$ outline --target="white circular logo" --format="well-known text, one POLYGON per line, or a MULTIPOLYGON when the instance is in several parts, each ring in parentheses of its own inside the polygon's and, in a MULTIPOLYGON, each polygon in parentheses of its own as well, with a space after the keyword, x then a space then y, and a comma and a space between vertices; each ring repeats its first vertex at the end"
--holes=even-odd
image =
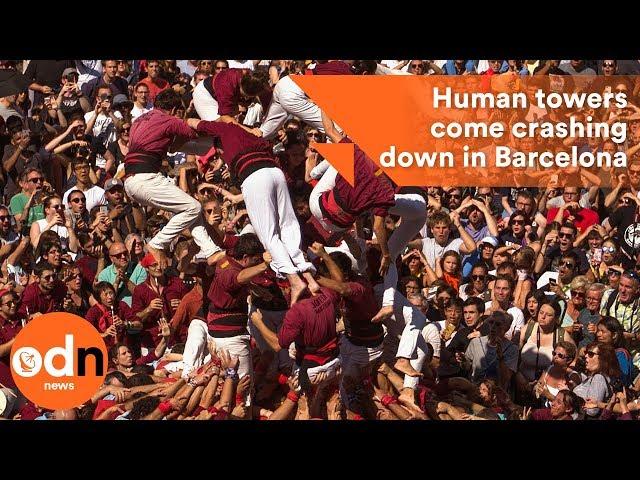
POLYGON ((12 360, 13 370, 21 376, 26 378, 35 376, 41 369, 43 360, 38 350, 32 347, 22 347, 14 353, 12 360))
POLYGON ((640 223, 634 223, 627 228, 624 233, 624 240, 631 248, 635 249, 640 248, 640 223))

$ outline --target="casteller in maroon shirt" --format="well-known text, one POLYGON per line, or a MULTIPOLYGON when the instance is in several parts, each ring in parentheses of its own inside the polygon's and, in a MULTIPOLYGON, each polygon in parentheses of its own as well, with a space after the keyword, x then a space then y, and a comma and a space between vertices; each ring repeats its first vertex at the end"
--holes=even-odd
POLYGON ((184 140, 194 139, 198 137, 195 131, 183 121, 158 109, 154 109, 140 116, 131 126, 129 144, 129 151, 125 158, 125 171, 127 175, 139 173, 156 173, 160 172, 162 160, 166 155, 176 136, 184 140))
POLYGON ((380 345, 384 337, 384 331, 381 323, 372 323, 371 319, 375 316, 378 311, 377 304, 372 286, 364 279, 364 278, 360 278, 355 281, 348 282, 349 293, 344 296, 345 316, 345 333, 353 345, 363 346, 371 348, 380 345))
MULTIPOLYGON (((243 77, 248 74, 250 70, 230 68, 221 71, 214 76, 203 80, 204 86, 218 103, 218 115, 229 115, 234 114, 237 110, 241 97, 240 85, 243 77)), ((271 89, 266 89, 258 96, 265 112, 271 101, 272 93, 271 89)))
POLYGON ((336 292, 323 287, 317 295, 299 301, 292 306, 285 315, 281 329, 277 336, 281 348, 287 349, 291 343, 295 341, 296 351, 296 364, 301 365, 303 361, 309 359, 321 366, 337 356, 337 341, 336 324, 338 308, 340 297, 336 292), (324 349, 322 348, 335 343, 336 348, 324 349), (324 350, 324 353, 319 353, 318 349, 324 350))
POLYGON ((222 144, 222 158, 229 167, 232 176, 242 182, 252 173, 261 168, 270 167, 277 167, 278 163, 273 154, 271 143, 248 132, 241 127, 231 123, 200 121, 197 128, 197 132, 218 137, 222 144))
POLYGON ((155 348, 158 344, 160 340, 158 322, 162 315, 169 320, 172 318, 177 308, 171 308, 171 301, 176 299, 181 300, 188 292, 187 288, 179 277, 171 276, 166 276, 166 282, 160 295, 152 288, 150 282, 152 277, 148 276, 146 280, 135 287, 132 297, 132 305, 131 309, 135 315, 150 305, 152 300, 160 298, 163 304, 163 310, 153 310, 146 318, 143 323, 144 330, 141 333, 140 341, 142 347, 155 348))
POLYGON ((350 66, 344 62, 339 60, 321 62, 316 63, 316 67, 312 69, 308 69, 305 73, 309 72, 314 75, 353 75, 353 73, 350 66))
MULTIPOLYGON (((380 169, 373 162, 358 146, 354 144, 354 184, 353 188, 340 174, 336 178, 335 187, 331 190, 323 193, 320 199, 320 208, 327 219, 336 225, 346 228, 354 222, 356 217, 362 213, 370 211, 377 216, 385 217, 389 209, 395 205, 395 198, 394 189, 390 183, 381 173, 380 169), (339 214, 336 209, 336 205, 345 213, 339 214)), ((353 143, 348 137, 344 137, 339 143, 353 143)))
MULTIPOLYGON (((100 333, 104 333, 112 324, 112 314, 111 309, 100 303, 97 303, 87 311, 85 319, 95 327, 100 333)), ((114 306, 114 314, 118 316, 124 322, 137 320, 137 318, 130 307, 124 301, 119 301, 117 305, 114 306)), ((116 343, 116 339, 112 336, 108 336, 103 338, 108 349, 116 343)), ((125 331, 124 338, 118 341, 124 342, 128 347, 128 336, 125 331)))
MULTIPOLYGON (((17 315, 13 322, 0 315, 0 345, 6 344, 16 337, 23 327, 17 315)), ((0 357, 0 383, 9 388, 15 387, 15 383, 13 381, 10 369, 10 356, 8 353, 5 357, 0 357)))
POLYGON ((209 333, 212 337, 225 338, 247 334, 248 310, 247 298, 249 293, 249 284, 239 284, 238 279, 239 274, 243 269, 242 265, 232 258, 228 256, 218 263, 212 284, 208 292, 209 306, 207 321, 209 333))
POLYGON ((61 281, 56 280, 53 288, 51 292, 46 293, 41 290, 39 283, 33 283, 27 286, 24 290, 20 304, 17 311, 17 317, 24 318, 37 312, 44 314, 56 311, 61 311, 67 289, 61 281))

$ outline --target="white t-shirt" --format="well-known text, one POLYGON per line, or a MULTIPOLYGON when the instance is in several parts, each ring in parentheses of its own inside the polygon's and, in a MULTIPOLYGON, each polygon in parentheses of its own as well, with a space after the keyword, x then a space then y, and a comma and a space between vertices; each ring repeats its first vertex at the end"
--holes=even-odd
POLYGON ((227 60, 230 69, 231 68, 243 68, 248 69, 253 71, 254 67, 253 60, 227 60))
POLYGON ((79 74, 78 83, 78 87, 82 87, 82 85, 89 82, 101 76, 103 71, 102 66, 101 60, 75 60, 75 65, 77 70, 79 74))
POLYGON ((153 106, 149 105, 147 107, 141 108, 139 108, 134 102, 134 106, 131 111, 131 116, 132 122, 145 113, 153 109, 153 106))
MULTIPOLYGON (((97 117, 92 130, 93 137, 102 137, 105 148, 112 142, 116 141, 117 137, 115 126, 110 116, 105 115, 101 112, 97 117)), ((105 158, 101 155, 96 155, 96 166, 100 168, 104 168, 106 164, 105 158)), ((86 123, 88 124, 90 119, 96 114, 93 110, 85 114, 84 118, 86 123)), ((114 112, 115 117, 119 119, 123 118, 121 113, 115 110, 114 112)))
MULTIPOLYGON (((94 207, 98 205, 106 205, 107 201, 105 197, 105 190, 95 184, 93 187, 86 191, 83 191, 86 199, 86 208, 89 212, 94 207)), ((66 207, 68 204, 68 197, 70 193, 76 190, 81 190, 75 186, 65 192, 63 196, 63 203, 66 207)))
MULTIPOLYGON (((61 243, 63 250, 68 251, 69 249, 69 236, 68 229, 63 225, 55 225, 48 229, 57 233, 61 240, 61 243)), ((48 222, 46 219, 42 219, 35 222, 38 224, 41 233, 46 229, 48 222)))
POLYGON ((459 253, 460 246, 465 242, 460 238, 452 239, 447 245, 443 247, 436 243, 435 238, 422 238, 422 251, 427 260, 427 261, 431 268, 435 270, 436 263, 436 259, 441 258, 446 251, 451 250, 459 253))
MULTIPOLYGON (((521 329, 524 324, 524 315, 521 309, 517 307, 513 306, 506 311, 514 318, 509 329, 506 333, 505 337, 512 342, 515 337, 516 333, 519 333, 521 329)), ((490 301, 485 303, 485 312, 489 310, 492 305, 492 301, 490 301)))
MULTIPOLYGON (((566 203, 562 195, 550 199, 547 203, 547 208, 550 209, 556 207, 561 207, 566 203)), ((586 208, 590 208, 589 196, 589 192, 587 191, 581 195, 578 203, 581 207, 586 208)))
POLYGON ((432 346, 434 351, 433 357, 440 357, 441 345, 441 338, 440 333, 444 327, 445 321, 438 322, 430 322, 423 328, 422 333, 424 340, 432 346))

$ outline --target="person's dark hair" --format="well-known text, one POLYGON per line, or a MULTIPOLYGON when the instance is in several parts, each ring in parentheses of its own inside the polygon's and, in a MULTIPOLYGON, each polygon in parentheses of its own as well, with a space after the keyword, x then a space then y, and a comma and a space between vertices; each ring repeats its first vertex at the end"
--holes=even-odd
POLYGON ((577 413, 581 411, 584 405, 584 400, 572 391, 568 389, 564 389, 559 391, 557 395, 563 394, 562 398, 563 404, 567 407, 571 408, 572 413, 577 413))
POLYGON ((61 197, 57 194, 47 195, 43 200, 43 205, 45 209, 50 207, 50 205, 53 199, 57 198, 58 199, 62 202, 62 201, 61 197))
POLYGON ((609 376, 611 378, 615 378, 620 377, 621 373, 616 353, 613 345, 606 344, 601 342, 594 341, 586 346, 586 351, 588 351, 595 347, 599 348, 598 349, 599 371, 595 373, 598 373, 609 376))
POLYGON ((598 322, 598 325, 602 325, 612 334, 613 344, 614 349, 625 348, 624 332, 624 328, 616 318, 609 316, 602 316, 598 322))
POLYGON ((454 250, 447 250, 447 251, 443 253, 442 257, 438 260, 441 262, 441 266, 444 272, 444 259, 448 257, 452 257, 456 259, 457 263, 457 267, 455 273, 456 274, 460 274, 460 272, 462 268, 462 259, 459 253, 454 250))
POLYGON ((471 306, 475 305, 477 307, 478 311, 480 314, 484 314, 485 310, 485 302, 481 299, 477 297, 468 297, 463 303, 463 307, 471 306))
MULTIPOLYGON (((329 254, 333 261, 335 262, 347 281, 353 276, 352 267, 351 259, 343 252, 338 251, 334 251, 329 254)), ((330 275, 325 263, 323 261, 318 268, 318 272, 321 276, 330 277, 330 275)))
POLYGON ((354 75, 359 75, 368 74, 372 75, 376 73, 377 67, 377 62, 374 60, 355 60, 351 66, 351 70, 354 75))
POLYGON ((35 267, 35 273, 38 277, 42 277, 43 272, 48 271, 55 271, 55 268, 48 262, 43 260, 43 261, 38 262, 35 267))
POLYGON ((129 378, 129 386, 134 387, 148 385, 152 385, 155 383, 150 375, 145 373, 137 373, 129 378))
POLYGON ((516 200, 519 197, 528 199, 534 202, 533 206, 535 207, 535 199, 533 195, 530 191, 526 190, 519 190, 516 196, 516 200))
POLYGON ((154 103, 154 107, 161 110, 170 111, 174 109, 183 109, 184 105, 181 97, 179 93, 174 90, 170 88, 159 93, 155 98, 154 103))
POLYGON ((489 316, 487 320, 493 319, 500 321, 503 327, 508 330, 510 326, 513 321, 513 316, 507 312, 499 311, 493 311, 489 316))
POLYGON ((446 307, 444 308, 447 309, 453 307, 462 311, 464 303, 461 299, 457 297, 453 297, 446 307))
POLYGON ((556 347, 557 348, 558 347, 562 348, 566 351, 569 358, 567 360, 568 363, 571 363, 575 358, 577 351, 575 344, 562 340, 557 342, 556 347))
POLYGON ((103 84, 99 84, 96 89, 96 98, 98 98, 100 89, 101 90, 109 90, 111 93, 111 87, 107 84, 105 83, 101 83, 103 84))
POLYGON ((119 350, 122 347, 129 347, 124 343, 120 342, 115 344, 109 349, 108 353, 109 361, 110 361, 115 364, 115 361, 117 358, 119 350))
POLYGON ((154 369, 152 366, 148 365, 134 365, 131 369, 132 373, 148 375, 150 376, 154 374, 154 369))
POLYGON ((526 225, 530 225, 531 221, 529 217, 524 211, 516 209, 517 210, 514 210, 509 219, 508 226, 510 227, 512 226, 514 217, 521 216, 523 217, 525 224, 526 225))
POLYGON ((94 289, 96 300, 100 301, 100 297, 103 292, 109 290, 111 290, 115 295, 115 289, 112 284, 106 281, 102 281, 95 284, 94 289))
POLYGON ((561 259, 569 259, 573 261, 575 266, 574 269, 577 270, 579 266, 579 261, 578 256, 576 252, 572 250, 570 250, 563 254, 562 253, 561 259))
POLYGON ((127 418, 131 420, 139 420, 145 417, 151 413, 157 408, 160 403, 160 399, 158 397, 150 396, 145 396, 134 402, 133 406, 127 418))
POLYGON ((497 276, 504 275, 505 270, 509 270, 513 273, 514 277, 517 272, 517 267, 515 263, 511 260, 507 260, 499 265, 496 270, 496 272, 497 276))
POLYGON ((531 290, 526 296, 524 305, 524 309, 525 319, 528 315, 527 305, 530 298, 535 298, 537 301, 538 307, 536 311, 536 316, 532 317, 535 321, 537 318, 537 313, 541 304, 548 298, 546 296, 543 290, 531 290))
POLYGON ((239 259, 246 255, 248 256, 262 254, 265 250, 260 241, 256 235, 252 233, 247 233, 239 236, 238 240, 234 248, 233 257, 239 259))
POLYGON ((11 115, 6 119, 5 124, 6 131, 11 135, 23 129, 23 124, 22 120, 19 116, 15 115, 11 115))
POLYGON ((436 292, 436 296, 446 292, 447 293, 453 298, 457 297, 457 292, 454 288, 447 284, 445 284, 439 286, 436 292))
POLYGON ((103 384, 106 385, 110 385, 112 380, 115 379, 119 381, 124 387, 129 387, 129 381, 127 376, 123 372, 119 371, 112 371, 106 375, 103 384))
POLYGON ((47 255, 50 250, 54 247, 57 247, 62 253, 62 247, 60 238, 57 233, 51 230, 46 230, 40 237, 35 252, 37 258, 47 255), (48 235, 43 235, 46 233, 48 235))
POLYGON ((502 275, 498 275, 494 283, 494 286, 500 280, 508 282, 509 286, 513 293, 515 287, 515 283, 513 278, 509 276, 501 274, 502 275))
POLYGON ((543 305, 547 305, 551 306, 554 311, 556 321, 557 321, 562 313, 562 308, 560 304, 557 300, 545 297, 543 301, 539 303, 538 311, 539 313, 540 309, 543 305))
POLYGON ((243 91, 247 96, 252 97, 256 96, 268 87, 268 73, 264 72, 260 70, 255 71, 242 77, 240 84, 243 91))
POLYGON ((88 420, 88 421, 92 420, 98 404, 97 403, 87 402, 82 407, 76 408, 77 420, 88 420))
POLYGON ((25 182, 30 174, 34 172, 36 172, 42 176, 44 176, 42 171, 38 168, 34 167, 27 167, 20 175, 20 181, 25 182))
POLYGON ((574 236, 575 236, 577 232, 577 228, 573 223, 566 221, 561 224, 560 228, 569 228, 573 230, 573 232, 574 236))

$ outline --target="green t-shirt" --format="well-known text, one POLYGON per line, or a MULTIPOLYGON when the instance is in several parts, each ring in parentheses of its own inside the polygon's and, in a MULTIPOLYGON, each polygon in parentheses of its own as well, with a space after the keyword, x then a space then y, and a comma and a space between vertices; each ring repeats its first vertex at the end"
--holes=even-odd
MULTIPOLYGON (((24 193, 18 193, 11 198, 9 208, 10 206, 10 213, 15 216, 22 213, 26 204, 28 203, 29 197, 24 193)), ((30 227, 32 223, 45 218, 44 212, 44 208, 41 203, 30 208, 28 212, 28 216, 26 225, 30 227)))

